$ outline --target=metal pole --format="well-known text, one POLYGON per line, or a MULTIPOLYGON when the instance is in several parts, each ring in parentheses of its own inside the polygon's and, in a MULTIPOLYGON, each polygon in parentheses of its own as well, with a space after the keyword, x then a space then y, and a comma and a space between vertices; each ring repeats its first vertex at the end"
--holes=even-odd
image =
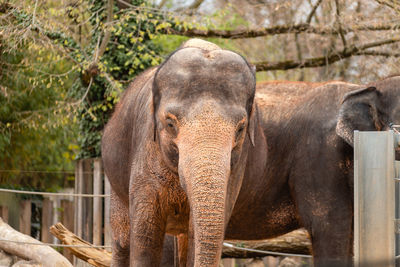
MULTIPOLYGON (((399 223, 398 223, 400 216, 400 182, 397 182, 395 188, 396 192, 395 193, 395 206, 396 211, 395 214, 396 222, 395 229, 396 233, 395 237, 396 255, 396 256, 400 255, 400 234, 399 223)), ((395 178, 398 179, 400 178, 400 161, 395 161, 395 178)), ((396 266, 400 266, 400 259, 396 258, 396 266)))
POLYGON ((393 267, 395 263, 395 231, 394 227, 395 211, 394 160, 394 136, 393 131, 381 132, 363 132, 355 131, 354 141, 354 252, 355 266, 386 266, 393 267))

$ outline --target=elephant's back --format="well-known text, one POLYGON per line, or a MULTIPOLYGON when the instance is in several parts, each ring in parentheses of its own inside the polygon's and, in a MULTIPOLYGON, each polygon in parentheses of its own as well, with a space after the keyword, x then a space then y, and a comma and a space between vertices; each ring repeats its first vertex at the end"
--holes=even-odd
POLYGON ((340 105, 340 101, 344 94, 352 88, 358 87, 358 85, 339 81, 317 82, 303 82, 281 81, 271 81, 267 82, 262 82, 257 84, 256 97, 256 101, 263 117, 263 121, 272 121, 276 123, 280 122, 282 120, 288 120, 301 111, 312 112, 318 112, 318 108, 329 109, 335 109, 340 105))

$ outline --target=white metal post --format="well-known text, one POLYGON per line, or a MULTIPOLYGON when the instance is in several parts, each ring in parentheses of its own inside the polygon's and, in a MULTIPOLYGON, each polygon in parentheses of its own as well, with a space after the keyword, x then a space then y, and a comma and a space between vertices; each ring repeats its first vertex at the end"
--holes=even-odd
POLYGON ((392 267, 395 263, 395 231, 394 227, 395 211, 394 150, 394 135, 393 131, 381 132, 363 132, 355 131, 354 140, 354 254, 355 266, 387 266, 392 267))
POLYGON ((400 179, 400 161, 395 161, 395 177, 397 181, 396 185, 395 186, 396 191, 395 200, 395 210, 396 208, 395 216, 396 220, 395 229, 396 234, 395 236, 396 254, 396 266, 400 266, 399 261, 399 259, 397 258, 400 254, 400 227, 399 223, 400 213, 400 183, 398 179, 400 179))

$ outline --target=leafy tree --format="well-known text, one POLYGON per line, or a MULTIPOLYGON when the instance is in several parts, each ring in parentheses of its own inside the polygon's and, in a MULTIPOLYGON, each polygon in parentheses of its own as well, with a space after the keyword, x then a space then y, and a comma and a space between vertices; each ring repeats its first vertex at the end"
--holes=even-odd
POLYGON ((69 170, 73 169, 72 161, 77 150, 75 139, 76 126, 66 110, 60 109, 56 103, 62 102, 74 75, 69 76, 71 64, 52 51, 27 40, 16 43, 10 38, 6 41, 1 39, 0 46, 1 52, 0 57, 0 66, 1 70, 0 79, 0 152, 0 186, 16 186, 46 190, 67 185, 73 173, 63 172, 51 172, 55 170, 69 170))
POLYGON ((141 0, 131 1, 133 9, 126 10, 127 7, 119 6, 111 2, 113 10, 113 23, 107 17, 106 1, 96 0, 90 7, 89 12, 98 16, 91 16, 90 22, 93 34, 89 45, 85 48, 86 54, 91 55, 83 65, 87 65, 87 69, 83 69, 82 86, 75 89, 81 91, 89 90, 79 112, 79 142, 81 150, 79 156, 81 158, 100 157, 100 149, 101 131, 108 120, 114 105, 118 100, 121 92, 135 76, 149 67, 160 64, 161 58, 159 54, 161 48, 152 41, 161 18, 158 14, 147 12, 145 1, 141 0), (106 46, 104 53, 98 62, 94 62, 101 48, 99 41, 102 36, 106 46), (109 41, 105 40, 108 30, 110 34, 109 41))

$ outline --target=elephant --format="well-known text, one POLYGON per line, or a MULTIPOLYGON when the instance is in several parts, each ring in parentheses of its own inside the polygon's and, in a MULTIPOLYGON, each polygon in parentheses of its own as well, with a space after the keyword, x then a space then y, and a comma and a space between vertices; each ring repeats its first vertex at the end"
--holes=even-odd
POLYGON ((254 102, 255 90, 255 69, 240 55, 231 51, 222 49, 212 43, 192 38, 170 55, 161 65, 145 71, 132 82, 122 96, 104 130, 102 140, 102 157, 105 173, 111 185, 111 202, 110 219, 112 231, 112 266, 159 266, 165 234, 178 236, 179 262, 181 266, 218 266, 225 231, 241 186, 245 170, 249 164, 259 169, 266 160, 266 140, 262 130, 258 109, 254 102), (258 162, 252 162, 256 157, 258 162))
MULTIPOLYGON (((278 81, 262 82, 257 84, 255 101, 261 114, 261 122, 267 145, 268 160, 264 162, 262 169, 250 168, 246 169, 238 197, 225 233, 225 239, 252 240, 272 238, 302 227, 309 232, 312 242, 312 252, 315 266, 352 266, 353 242, 353 131, 384 131, 390 129, 391 123, 400 124, 400 76, 394 76, 366 85, 360 85, 337 81, 318 83, 278 81)), ((249 160, 255 163, 263 159, 249 155, 249 160)), ((400 151, 396 149, 396 158, 400 160, 400 151)))

